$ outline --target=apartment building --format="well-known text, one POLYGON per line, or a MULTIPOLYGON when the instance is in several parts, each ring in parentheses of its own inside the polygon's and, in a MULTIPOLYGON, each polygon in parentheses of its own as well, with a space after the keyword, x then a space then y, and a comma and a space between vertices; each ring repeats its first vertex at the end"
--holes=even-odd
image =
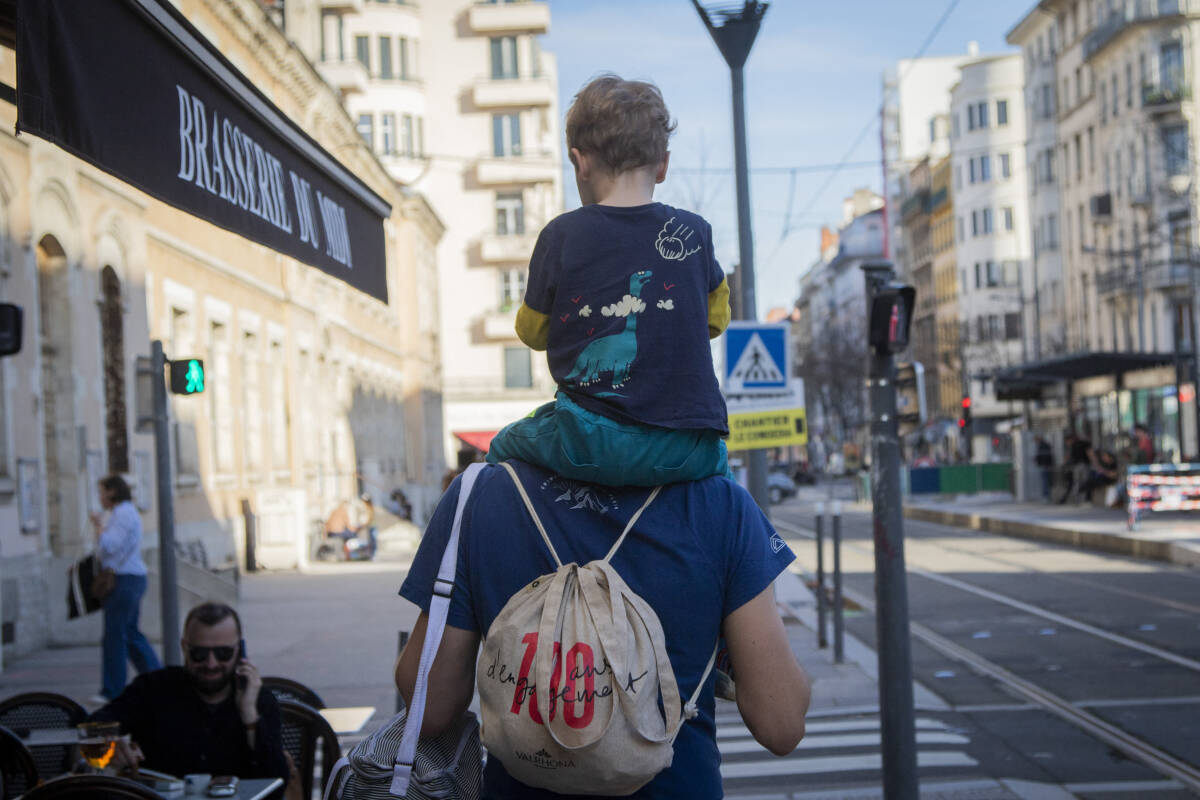
MULTIPOLYGON (((153 438, 144 424, 149 396, 137 366, 159 339, 169 358, 203 358, 207 378, 203 394, 173 397, 169 411, 175 540, 190 557, 179 561, 179 581, 185 602, 211 597, 236 598, 236 583, 218 580, 202 566, 246 565, 248 519, 257 522, 256 562, 284 569, 304 559, 312 521, 367 487, 381 499, 402 486, 416 502, 437 494, 443 469, 438 338, 425 307, 436 306, 435 249, 443 228, 424 197, 400 188, 360 138, 334 91, 252 0, 182 0, 131 4, 118 0, 91 0, 87 18, 29 39, 45 43, 47 60, 68 56, 96 66, 92 71, 67 70, 44 100, 52 115, 21 107, 21 136, 16 136, 17 107, 0 102, 0 292, 25 310, 25 347, 0 363, 0 625, 5 650, 20 653, 46 645, 99 641, 100 616, 66 620, 65 567, 93 548, 87 513, 100 510, 95 481, 109 472, 125 474, 133 487, 150 557, 157 545, 157 482, 153 438), (118 83, 104 69, 115 40, 137 47, 155 69, 129 73, 118 83), (143 13, 154 13, 163 26, 148 25, 143 13), (84 129, 87 142, 68 138, 84 129), (102 101, 107 115, 90 113, 102 101), (102 20, 106 38, 93 36, 102 20)), ((0 47, 0 80, 28 98, 43 90, 35 75, 17 69, 17 53, 0 47)), ((158 586, 146 598, 147 629, 157 629, 158 586)))
POLYGON ((910 265, 909 280, 916 290, 916 302, 911 323, 909 358, 924 365, 926 387, 936 386, 938 382, 936 299, 933 261, 934 257, 931 210, 932 206, 932 174, 929 158, 924 158, 911 170, 908 178, 909 194, 900 208, 900 214, 906 250, 910 265))
POLYGON ((933 165, 931 177, 930 220, 933 277, 934 359, 937 368, 931 379, 927 372, 926 389, 932 411, 937 417, 953 419, 959 415, 961 399, 964 393, 958 302, 959 287, 955 232, 955 222, 951 157, 947 156, 933 165))
POLYGON ((539 48, 539 36, 549 30, 550 14, 547 2, 447 0, 417 3, 400 0, 288 0, 286 29, 338 88, 360 134, 396 180, 427 197, 445 230, 436 250, 440 299, 427 298, 422 307, 439 321, 445 425, 444 444, 448 459, 477 457, 500 427, 552 398, 554 387, 544 360, 521 343, 514 334, 515 313, 523 297, 528 259, 539 229, 562 210, 562 166, 555 58, 539 48))
POLYGON ((952 88, 950 107, 956 250, 959 272, 958 302, 967 393, 972 399, 972 437, 985 449, 990 446, 997 421, 1014 416, 1012 405, 999 399, 986 372, 996 368, 1020 364, 1025 359, 1022 324, 1026 294, 1023 281, 1028 268, 1028 200, 1024 168, 1025 131, 1023 61, 1020 55, 984 57, 962 65, 959 82, 952 88))

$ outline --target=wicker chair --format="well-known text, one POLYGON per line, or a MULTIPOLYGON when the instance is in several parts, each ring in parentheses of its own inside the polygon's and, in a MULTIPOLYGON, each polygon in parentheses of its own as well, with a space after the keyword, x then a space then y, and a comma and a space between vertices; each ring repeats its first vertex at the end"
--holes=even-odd
MULTIPOLYGON (((40 729, 69 729, 86 720, 87 712, 80 704, 63 695, 45 692, 35 692, 16 695, 0 701, 0 725, 18 732, 40 729)), ((72 766, 73 747, 66 745, 43 745, 29 748, 41 779, 48 780, 69 771, 72 766)))
POLYGON ((341 755, 340 746, 336 735, 329 724, 316 709, 301 703, 280 699, 279 704, 281 716, 283 748, 291 757, 301 778, 301 796, 307 798, 312 796, 318 760, 320 761, 320 781, 316 786, 321 793, 332 776, 332 768, 341 755))
POLYGON ((31 753, 18 736, 8 729, 0 726, 0 798, 7 800, 19 797, 27 791, 37 785, 39 781, 38 770, 31 753))
POLYGON ((317 710, 326 708, 326 704, 318 694, 307 686, 288 678, 273 676, 262 677, 262 685, 271 690, 276 699, 282 701, 284 700, 301 703, 317 710))
POLYGON ((44 783, 26 793, 21 800, 162 800, 162 795, 145 786, 126 779, 112 776, 86 774, 88 775, 68 775, 44 783))

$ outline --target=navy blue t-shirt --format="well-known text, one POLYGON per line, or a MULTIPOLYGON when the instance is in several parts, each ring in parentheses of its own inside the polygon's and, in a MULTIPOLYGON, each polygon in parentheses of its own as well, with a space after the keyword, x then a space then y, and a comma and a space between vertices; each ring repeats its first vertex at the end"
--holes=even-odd
MULTIPOLYGON (((719 635, 722 619, 761 593, 795 557, 741 486, 722 477, 666 486, 641 517, 611 561, 626 583, 655 610, 664 629, 668 654, 684 701, 694 692, 719 635)), ((534 578, 555 571, 553 561, 505 469, 492 464, 481 472, 463 515, 456 579, 447 624, 484 635, 509 598, 534 578)), ((516 460, 513 464, 563 563, 584 563, 604 556, 651 490, 643 488, 618 488, 580 484, 516 460)), ((704 800, 721 797, 720 758, 715 739, 713 677, 711 673, 698 701, 699 716, 685 723, 676 739, 673 764, 631 797, 704 800)), ((461 482, 457 478, 436 508, 399 594, 428 612, 432 587, 450 532, 461 482)), ((498 759, 489 759, 485 774, 485 797, 518 800, 564 797, 523 785, 509 776, 498 759)))
POLYGON ((634 207, 587 205, 554 218, 540 233, 530 261, 525 306, 549 317, 547 354, 550 370, 559 387, 581 406, 621 422, 680 429, 710 429, 727 435, 727 414, 713 366, 709 338, 709 295, 726 279, 713 251, 711 226, 700 216, 658 202, 634 207))

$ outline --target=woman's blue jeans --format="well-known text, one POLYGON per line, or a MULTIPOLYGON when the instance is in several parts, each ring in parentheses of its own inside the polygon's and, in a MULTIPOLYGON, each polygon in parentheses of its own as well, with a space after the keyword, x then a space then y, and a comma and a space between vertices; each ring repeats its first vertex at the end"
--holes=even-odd
POLYGON ((109 699, 115 699, 124 690, 126 683, 126 660, 131 660, 139 674, 161 668, 161 661, 148 641, 138 628, 141 601, 147 587, 147 578, 143 575, 118 574, 115 586, 103 604, 104 620, 102 677, 102 693, 109 699))

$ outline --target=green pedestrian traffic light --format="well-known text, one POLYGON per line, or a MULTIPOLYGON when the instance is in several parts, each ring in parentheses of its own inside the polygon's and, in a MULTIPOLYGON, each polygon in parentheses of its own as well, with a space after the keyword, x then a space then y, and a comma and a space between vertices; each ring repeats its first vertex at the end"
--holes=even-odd
POLYGON ((170 361, 170 391, 175 394, 189 395, 203 392, 205 387, 205 378, 204 365, 201 359, 190 358, 170 361))

